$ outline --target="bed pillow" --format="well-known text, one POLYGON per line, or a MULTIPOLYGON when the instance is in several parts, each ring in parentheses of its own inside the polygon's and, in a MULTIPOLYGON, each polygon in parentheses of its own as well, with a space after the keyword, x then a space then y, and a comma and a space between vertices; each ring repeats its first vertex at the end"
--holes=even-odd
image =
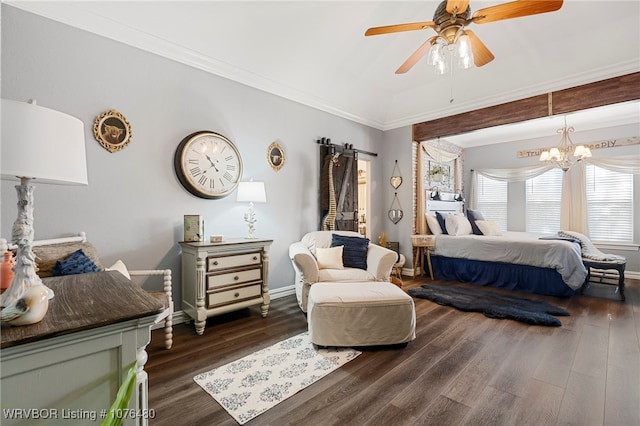
POLYGON ((478 220, 486 220, 482 214, 482 213, 477 210, 467 209, 467 218, 468 218, 472 228, 474 234, 478 235, 482 235, 482 233, 476 224, 477 219, 478 220))
POLYGON ((356 268, 366 270, 367 268, 367 253, 370 240, 362 237, 333 234, 332 237, 332 246, 344 246, 342 257, 344 267, 356 268))
POLYGON ((343 246, 335 246, 337 247, 323 248, 316 248, 316 258, 318 265, 319 269, 344 269, 343 260, 342 261, 343 251, 343 246))
POLYGON ((450 235, 458 236, 459 235, 467 235, 472 234, 472 230, 471 225, 469 221, 465 216, 461 216, 449 214, 445 216, 445 221, 447 232, 450 235))
POLYGON ((485 220, 476 220, 476 224, 483 235, 488 236, 502 236, 502 232, 496 222, 485 220))
POLYGON ((443 231, 436 216, 435 215, 425 214, 427 224, 430 232, 434 235, 438 235, 443 233, 443 231))
POLYGON ((79 249, 71 254, 63 260, 56 261, 55 265, 52 272, 53 276, 57 276, 72 275, 93 272, 97 272, 100 270, 94 262, 86 255, 82 249, 79 249))
POLYGON ((445 216, 441 213, 440 212, 436 212, 436 214, 437 220, 440 226, 441 230, 443 234, 448 234, 448 232, 446 228, 445 220, 445 216))

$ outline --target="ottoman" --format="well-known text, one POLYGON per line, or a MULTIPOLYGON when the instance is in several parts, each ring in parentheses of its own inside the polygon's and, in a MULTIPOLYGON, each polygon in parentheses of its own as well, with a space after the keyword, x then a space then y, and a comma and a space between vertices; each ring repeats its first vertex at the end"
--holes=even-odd
POLYGON ((405 344, 415 339, 415 311, 413 299, 396 285, 388 282, 322 282, 311 285, 308 297, 307 312, 308 329, 311 342, 319 346, 368 346, 405 344))

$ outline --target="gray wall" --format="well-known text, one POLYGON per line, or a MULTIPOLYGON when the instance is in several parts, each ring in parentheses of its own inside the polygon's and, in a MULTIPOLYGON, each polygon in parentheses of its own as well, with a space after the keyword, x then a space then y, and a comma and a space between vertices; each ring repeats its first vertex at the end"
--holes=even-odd
MULTIPOLYGON (((256 235, 274 239, 271 249, 270 287, 275 289, 292 285, 294 276, 288 256, 288 245, 318 226, 318 148, 314 141, 321 136, 330 137, 334 143, 350 143, 362 150, 381 153, 384 136, 382 132, 204 72, 144 51, 21 11, 2 4, 2 97, 24 101, 35 97, 39 105, 62 111, 79 118, 85 123, 89 185, 84 187, 35 184, 35 239, 54 238, 83 230, 98 249, 104 264, 108 266, 121 258, 130 269, 169 268, 173 269, 175 299, 180 309, 180 255, 178 242, 182 239, 183 214, 201 214, 205 219, 205 235, 220 234, 231 237, 245 237, 247 229, 242 216, 249 206, 235 201, 235 194, 220 200, 205 200, 190 195, 176 179, 172 162, 175 149, 183 137, 197 130, 210 130, 223 134, 236 143, 243 157, 245 181, 251 177, 265 182, 268 203, 255 205, 257 214, 256 235), (133 137, 130 145, 118 153, 109 153, 94 140, 92 129, 94 118, 108 109, 117 109, 132 125, 133 137), (285 150, 286 165, 275 173, 266 162, 266 149, 273 140, 278 140, 285 150)), ((369 219, 372 235, 378 235, 384 225, 375 213, 386 212, 386 200, 378 196, 388 179, 385 168, 393 163, 381 156, 368 158, 372 163, 373 215, 369 219)), ((17 214, 15 182, 1 181, 1 236, 8 237, 17 214)))
MULTIPOLYGON (((385 188, 385 202, 382 219, 385 225, 381 228, 387 233, 387 241, 395 241, 399 242, 401 253, 405 255, 406 261, 404 268, 410 268, 413 260, 411 240, 410 236, 413 234, 413 191, 412 136, 412 129, 410 125, 402 128, 386 131, 384 135, 384 156, 389 159, 384 164, 381 181, 385 188), (393 201, 396 191, 404 214, 403 218, 395 225, 387 215, 393 201), (402 183, 396 190, 391 186, 390 181, 396 159, 403 179, 402 183)), ((375 234, 376 242, 379 234, 375 234)))

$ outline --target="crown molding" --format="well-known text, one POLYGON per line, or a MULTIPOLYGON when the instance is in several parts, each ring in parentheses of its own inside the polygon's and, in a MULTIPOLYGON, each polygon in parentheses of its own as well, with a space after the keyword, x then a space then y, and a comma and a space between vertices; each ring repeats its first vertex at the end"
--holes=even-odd
POLYGON ((22 10, 137 48, 209 73, 301 104, 378 130, 385 131, 483 108, 612 77, 639 71, 638 62, 634 60, 576 74, 542 84, 532 85, 486 97, 478 101, 454 104, 435 113, 418 114, 387 121, 364 116, 355 112, 351 112, 332 104, 329 100, 321 98, 246 70, 201 54, 196 51, 123 24, 77 7, 71 2, 21 1, 9 0, 4 3, 22 10))

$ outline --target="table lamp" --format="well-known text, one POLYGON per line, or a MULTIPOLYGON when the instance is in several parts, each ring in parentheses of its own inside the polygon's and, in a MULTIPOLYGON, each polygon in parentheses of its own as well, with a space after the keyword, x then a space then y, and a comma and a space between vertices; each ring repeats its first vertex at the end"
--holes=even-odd
POLYGON ((266 195, 264 182, 258 182, 250 181, 248 182, 240 182, 238 187, 237 196, 237 201, 242 202, 249 202, 250 204, 249 211, 244 214, 244 219, 248 226, 248 239, 255 239, 255 229, 254 225, 256 221, 254 207, 254 202, 258 202, 262 203, 266 202, 266 195))
MULTIPOLYGON (((33 208, 33 196, 34 186, 32 180, 38 183, 84 185, 88 184, 85 149, 84 126, 83 121, 64 113, 36 105, 35 101, 23 102, 1 99, 1 179, 6 180, 19 180, 20 184, 15 186, 18 198, 18 216, 13 225, 11 242, 17 247, 13 279, 10 286, 0 297, 0 306, 5 307, 18 300, 29 287, 43 284, 35 269, 35 256, 32 250, 34 231, 33 208)), ((49 298, 53 297, 53 292, 49 289, 49 298)))

